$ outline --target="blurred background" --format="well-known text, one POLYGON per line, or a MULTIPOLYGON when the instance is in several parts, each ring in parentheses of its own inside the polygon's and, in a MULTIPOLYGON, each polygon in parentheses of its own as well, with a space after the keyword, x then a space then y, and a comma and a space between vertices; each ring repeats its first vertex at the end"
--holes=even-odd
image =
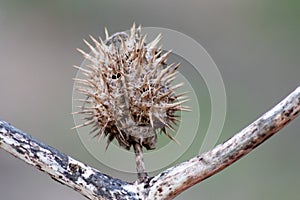
MULTIPOLYGON (((281 1, 277 0, 230 0, 218 1, 214 0, 198 1, 157 0, 149 1, 125 0, 121 1, 71 0, 50 1, 40 0, 0 0, 0 118, 7 121, 38 139, 112 176, 130 181, 134 181, 135 175, 118 172, 99 163, 82 145, 76 132, 69 129, 74 126, 72 115, 72 78, 76 76, 76 71, 71 65, 80 65, 83 59, 75 48, 87 49, 82 40, 90 35, 104 36, 104 27, 107 27, 110 33, 126 30, 135 22, 144 26, 161 27, 176 30, 192 37, 206 49, 220 70, 225 84, 227 96, 227 115, 225 125, 219 142, 224 141, 253 121, 300 85, 300 68, 299 64, 300 40, 300 1, 296 0, 281 1)), ((182 193, 177 199, 205 199, 209 200, 222 199, 235 200, 242 199, 247 200, 254 199, 279 200, 283 199, 298 200, 300 195, 300 175, 299 171, 300 159, 299 153, 300 149, 299 140, 300 119, 297 119, 253 152, 225 170, 182 193)), ((85 198, 76 192, 54 181, 42 173, 0 149, 0 199, 26 199, 39 200, 42 196, 44 200, 61 199, 83 200, 85 198)), ((186 153, 180 160, 185 160, 191 157, 193 153, 186 153)), ((193 142, 191 149, 202 143, 201 139, 193 142)))

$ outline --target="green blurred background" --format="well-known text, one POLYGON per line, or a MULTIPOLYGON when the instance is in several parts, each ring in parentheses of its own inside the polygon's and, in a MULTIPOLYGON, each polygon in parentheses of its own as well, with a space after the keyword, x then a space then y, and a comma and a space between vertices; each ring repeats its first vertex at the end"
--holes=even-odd
MULTIPOLYGON (((169 28, 187 34, 203 45, 218 66, 225 84, 228 101, 226 122, 219 143, 225 140, 254 120, 293 90, 300 84, 299 52, 300 48, 300 1, 296 0, 281 1, 277 0, 232 0, 180 1, 170 0, 160 1, 156 0, 150 1, 125 0, 121 1, 71 0, 50 1, 36 0, 0 0, 0 118, 29 133, 34 137, 110 175, 132 181, 134 176, 112 170, 102 165, 85 150, 75 131, 69 129, 74 125, 71 114, 73 78, 77 72, 71 65, 82 63, 82 56, 74 49, 78 48, 87 49, 82 40, 90 34, 94 36, 103 35, 104 26, 108 28, 110 33, 128 29, 134 21, 145 26, 169 28)), ((296 119, 287 127, 249 155, 234 164, 227 169, 186 191, 175 199, 204 199, 209 200, 222 199, 235 200, 242 199, 246 200, 261 199, 279 200, 283 199, 298 200, 300 196, 300 175, 299 171, 300 159, 299 153, 300 149, 300 120, 296 119)), ((76 192, 53 181, 49 177, 0 150, 0 199, 22 199, 43 200, 62 199, 82 200, 86 199, 76 192)), ((182 159, 187 160, 192 155, 186 154, 182 159)), ((192 144, 196 146, 201 140, 192 144)))

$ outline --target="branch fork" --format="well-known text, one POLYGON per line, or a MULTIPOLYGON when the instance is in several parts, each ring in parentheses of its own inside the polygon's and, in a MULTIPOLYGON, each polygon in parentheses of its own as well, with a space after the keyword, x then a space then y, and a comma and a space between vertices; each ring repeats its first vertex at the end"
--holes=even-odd
POLYGON ((300 111, 300 86, 296 90, 289 95, 277 105, 248 126, 223 143, 218 145, 209 151, 180 164, 170 168, 153 177, 148 178, 143 162, 142 153, 142 147, 138 144, 134 145, 137 163, 138 179, 135 183, 129 183, 125 181, 108 176, 93 168, 88 166, 53 148, 33 138, 27 134, 4 121, 0 119, 0 147, 9 153, 49 175, 55 180, 77 191, 89 199, 94 200, 109 200, 113 199, 124 200, 132 200, 171 199, 190 187, 198 183, 215 174, 233 163, 254 149, 284 127, 299 115, 300 111))

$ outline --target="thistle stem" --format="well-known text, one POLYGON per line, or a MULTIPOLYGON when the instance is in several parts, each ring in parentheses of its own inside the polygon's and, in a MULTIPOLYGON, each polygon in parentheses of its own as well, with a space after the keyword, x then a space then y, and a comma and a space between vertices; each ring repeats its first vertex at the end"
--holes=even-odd
POLYGON ((134 146, 135 157, 136 163, 136 167, 138 178, 138 183, 144 182, 146 179, 147 181, 148 175, 145 171, 145 167, 143 157, 142 147, 140 143, 134 143, 133 148, 134 146))

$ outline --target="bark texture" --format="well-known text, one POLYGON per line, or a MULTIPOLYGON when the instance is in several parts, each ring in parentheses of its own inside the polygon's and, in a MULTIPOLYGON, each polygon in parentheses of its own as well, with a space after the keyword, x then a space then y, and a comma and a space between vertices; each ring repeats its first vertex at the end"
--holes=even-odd
POLYGON ((98 200, 109 200, 113 199, 124 200, 128 199, 133 200, 171 199, 190 187, 215 174, 236 161, 254 149, 285 126, 299 115, 300 107, 300 86, 298 88, 273 108, 255 121, 228 140, 209 151, 180 164, 172 167, 162 172, 154 177, 148 178, 141 182, 130 183, 106 175, 97 170, 86 165, 33 138, 27 134, 4 121, 0 119, 0 147, 20 159, 42 171, 48 174, 55 180, 76 190, 89 199, 98 200))

